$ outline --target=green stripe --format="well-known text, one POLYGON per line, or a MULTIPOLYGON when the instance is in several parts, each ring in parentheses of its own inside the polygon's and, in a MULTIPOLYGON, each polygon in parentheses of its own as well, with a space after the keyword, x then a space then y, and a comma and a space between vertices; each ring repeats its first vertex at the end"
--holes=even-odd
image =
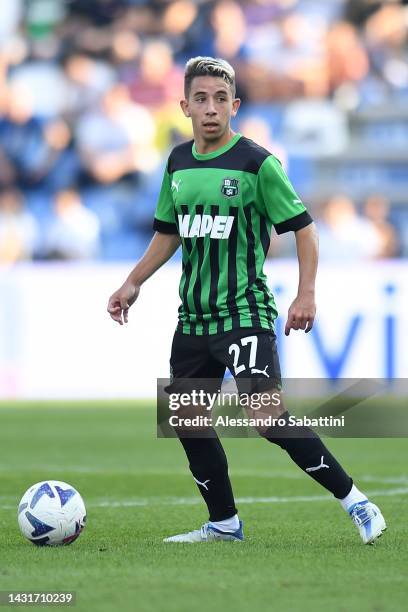
MULTIPOLYGON (((219 268, 220 272, 218 281, 217 304, 217 310, 219 311, 222 303, 225 310, 225 305, 227 296, 228 284, 228 261, 229 257, 228 246, 228 240, 219 240, 219 268)), ((223 331, 227 331, 225 327, 225 320, 223 317, 223 331)))
MULTIPOLYGON (((209 261, 210 257, 210 241, 204 241, 204 248, 203 259, 200 272, 201 278, 201 304, 204 315, 203 315, 205 320, 208 321, 208 316, 205 314, 209 312, 209 303, 210 281, 210 273, 209 275, 210 267, 209 261), (207 270, 207 274, 203 273, 207 270)), ((209 324, 208 327, 209 330, 209 324)))
MULTIPOLYGON (((188 291, 187 296, 187 300, 190 312, 196 313, 193 293, 195 284, 199 273, 198 264, 198 254, 196 249, 194 249, 196 238, 191 239, 192 245, 192 256, 190 256, 190 260, 192 265, 192 269, 188 291)), ((202 335, 202 323, 198 321, 196 315, 191 315, 192 321, 196 322, 196 335, 202 335)))
MULTIPOLYGON (((264 252, 262 244, 259 238, 260 234, 260 219, 259 215, 252 215, 252 225, 254 233, 258 238, 256 242, 255 254, 256 258, 256 273, 257 279, 262 273, 264 258, 264 252)), ((265 298, 264 294, 255 289, 254 293, 258 310, 264 317, 266 316, 265 305, 265 298)), ((262 318, 261 323, 262 325, 262 318)))

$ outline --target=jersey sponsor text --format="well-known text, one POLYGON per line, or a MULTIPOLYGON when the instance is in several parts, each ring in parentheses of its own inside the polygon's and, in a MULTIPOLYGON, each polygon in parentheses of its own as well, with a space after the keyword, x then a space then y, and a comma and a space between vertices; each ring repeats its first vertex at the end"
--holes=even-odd
POLYGON ((179 227, 179 233, 181 237, 191 238, 194 237, 203 237, 207 235, 211 238, 216 239, 228 239, 230 235, 234 220, 233 216, 214 215, 214 216, 206 214, 200 215, 201 214, 192 215, 186 214, 188 215, 178 215, 179 227))

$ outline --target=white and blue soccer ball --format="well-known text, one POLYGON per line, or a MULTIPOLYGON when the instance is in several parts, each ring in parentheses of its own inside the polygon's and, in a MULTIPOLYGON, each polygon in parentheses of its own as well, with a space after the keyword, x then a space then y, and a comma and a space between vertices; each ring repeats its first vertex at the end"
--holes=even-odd
POLYGON ((26 491, 21 500, 18 509, 18 521, 21 532, 24 536, 36 545, 45 546, 57 546, 70 544, 78 538, 86 524, 86 510, 82 497, 75 488, 64 482, 52 480, 48 480, 33 485, 26 491))

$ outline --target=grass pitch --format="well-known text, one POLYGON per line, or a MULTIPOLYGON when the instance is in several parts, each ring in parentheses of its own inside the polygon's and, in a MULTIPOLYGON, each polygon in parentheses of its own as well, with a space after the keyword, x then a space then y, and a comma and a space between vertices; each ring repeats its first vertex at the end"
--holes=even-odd
POLYGON ((363 546, 355 527, 335 500, 293 465, 282 450, 260 439, 224 440, 241 518, 245 521, 245 543, 163 544, 162 537, 201 526, 208 516, 188 470, 182 449, 176 440, 156 439, 154 405, 119 402, 89 403, 0 404, 0 591, 76 591, 75 611, 82 612, 178 612, 271 610, 296 611, 406 611, 408 554, 408 478, 407 469, 408 443, 406 439, 344 440, 325 440, 360 486, 382 507, 389 529, 375 546, 363 546), (65 480, 80 490, 88 510, 88 527, 72 546, 61 548, 38 548, 23 539, 18 530, 16 511, 21 496, 32 483, 47 479, 65 480))

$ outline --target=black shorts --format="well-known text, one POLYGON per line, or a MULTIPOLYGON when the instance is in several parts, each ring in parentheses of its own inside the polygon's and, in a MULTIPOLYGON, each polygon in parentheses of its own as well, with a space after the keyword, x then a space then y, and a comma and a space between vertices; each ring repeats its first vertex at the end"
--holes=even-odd
POLYGON ((281 375, 275 335, 272 331, 260 329, 246 328, 207 336, 192 336, 176 331, 173 340, 170 362, 171 374, 171 381, 174 382, 178 379, 207 379, 206 387, 220 388, 227 367, 235 379, 239 393, 245 393, 274 389, 281 389, 281 375))

